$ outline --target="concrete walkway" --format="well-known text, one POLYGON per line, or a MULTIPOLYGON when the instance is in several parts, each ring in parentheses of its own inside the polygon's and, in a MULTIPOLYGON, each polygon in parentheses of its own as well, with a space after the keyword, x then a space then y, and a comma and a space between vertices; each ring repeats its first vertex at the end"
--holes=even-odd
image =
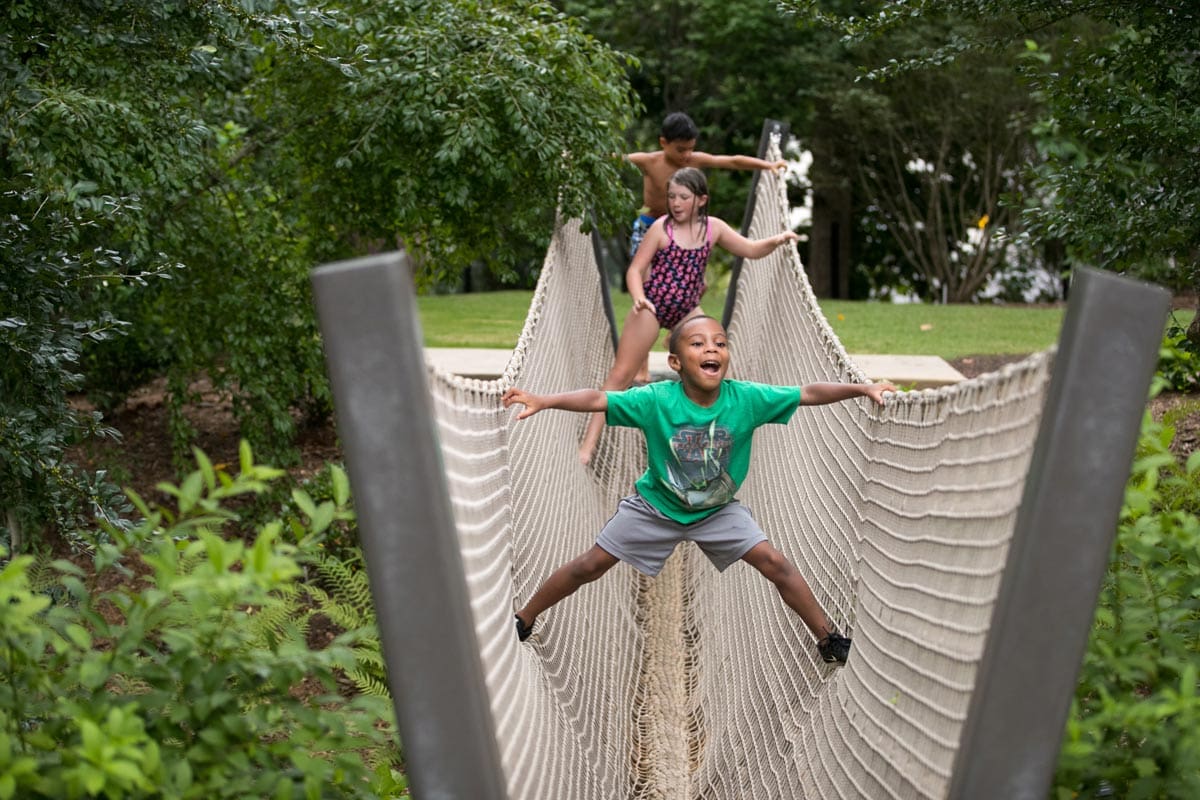
MULTIPOLYGON (((933 388, 962 381, 966 378, 940 357, 915 355, 863 355, 851 354, 851 359, 873 380, 888 380, 902 388, 933 388)), ((511 351, 503 349, 425 348, 426 360, 444 371, 468 377, 488 380, 500 377, 511 355, 511 351)), ((669 376, 673 374, 667 364, 667 353, 655 350, 650 356, 650 368, 653 375, 669 376)))

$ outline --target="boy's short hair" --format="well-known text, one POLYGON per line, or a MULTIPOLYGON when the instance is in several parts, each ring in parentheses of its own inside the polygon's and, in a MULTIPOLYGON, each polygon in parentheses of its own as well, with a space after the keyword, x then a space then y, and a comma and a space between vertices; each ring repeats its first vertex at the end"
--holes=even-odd
POLYGON ((675 325, 671 330, 668 339, 668 352, 672 354, 678 355, 678 346, 684 327, 690 323, 697 320, 711 320, 721 325, 720 321, 713 317, 703 314, 697 314, 697 315, 686 318, 675 325))
POLYGON ((694 122, 685 112, 674 112, 666 116, 662 124, 661 135, 667 142, 694 140, 698 137, 698 129, 694 122))

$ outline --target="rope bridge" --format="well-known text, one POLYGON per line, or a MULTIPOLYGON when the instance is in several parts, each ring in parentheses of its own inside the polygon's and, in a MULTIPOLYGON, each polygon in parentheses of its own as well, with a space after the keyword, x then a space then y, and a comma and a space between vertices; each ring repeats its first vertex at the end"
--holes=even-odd
MULTIPOLYGON (((512 615, 554 568, 587 548, 645 466, 641 432, 607 427, 590 467, 576 461, 586 415, 552 411, 518 423, 499 397, 511 385, 542 394, 601 385, 614 357, 591 240, 571 221, 554 234, 521 337, 499 380, 472 380, 428 369, 422 382, 395 378, 425 368, 387 362, 397 336, 378 320, 391 312, 351 308, 336 279, 357 265, 350 261, 314 278, 323 323, 338 316, 343 328, 362 315, 375 321, 356 338, 324 325, 331 372, 403 736, 420 798, 506 797, 515 800, 757 800, 761 798, 947 798, 975 694, 1050 385, 1054 350, 956 386, 894 395, 879 409, 864 400, 798 410, 789 425, 760 428, 749 475, 739 494, 769 537, 803 572, 825 610, 855 642, 847 666, 835 669, 819 661, 811 635, 763 577, 741 562, 720 575, 692 545, 681 545, 658 577, 650 580, 623 564, 542 615, 529 643, 516 642, 512 615), (423 426, 427 407, 435 421, 429 455, 382 438, 423 426), (461 773, 480 765, 494 773, 494 786, 463 789, 461 773)), ((784 384, 865 380, 825 321, 792 246, 743 267, 728 323, 733 378, 784 384)), ((750 238, 784 230, 788 208, 782 176, 761 175, 750 238)))

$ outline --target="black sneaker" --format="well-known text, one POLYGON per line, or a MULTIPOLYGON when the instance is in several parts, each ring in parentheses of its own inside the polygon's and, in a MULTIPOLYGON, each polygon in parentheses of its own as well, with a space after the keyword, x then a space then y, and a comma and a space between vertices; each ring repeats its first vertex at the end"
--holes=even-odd
POLYGON ((851 646, 851 639, 841 635, 838 631, 834 630, 827 636, 818 642, 817 648, 823 660, 827 663, 842 665, 846 663, 851 646))
POLYGON ((526 641, 533 632, 533 624, 526 626, 518 615, 514 615, 516 632, 519 641, 522 642, 526 641))

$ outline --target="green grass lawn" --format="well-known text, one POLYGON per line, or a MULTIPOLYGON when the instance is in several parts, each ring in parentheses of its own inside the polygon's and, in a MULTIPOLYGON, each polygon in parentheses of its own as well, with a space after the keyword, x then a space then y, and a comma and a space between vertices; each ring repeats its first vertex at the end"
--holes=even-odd
MULTIPOLYGON (((979 354, 1018 354, 1039 351, 1056 342, 1065 308, 1053 306, 934 305, 828 300, 822 302, 822 310, 848 352, 859 354, 903 354, 932 355, 950 359, 979 354)), ((427 347, 513 348, 521 332, 533 291, 503 291, 488 293, 418 297, 418 306, 427 347)), ((702 301, 702 309, 720 319, 724 309, 725 293, 711 288, 702 301)), ((619 325, 632 307, 628 294, 613 293, 613 302, 619 325)), ((1177 321, 1186 326, 1193 312, 1176 312, 1177 321)))

